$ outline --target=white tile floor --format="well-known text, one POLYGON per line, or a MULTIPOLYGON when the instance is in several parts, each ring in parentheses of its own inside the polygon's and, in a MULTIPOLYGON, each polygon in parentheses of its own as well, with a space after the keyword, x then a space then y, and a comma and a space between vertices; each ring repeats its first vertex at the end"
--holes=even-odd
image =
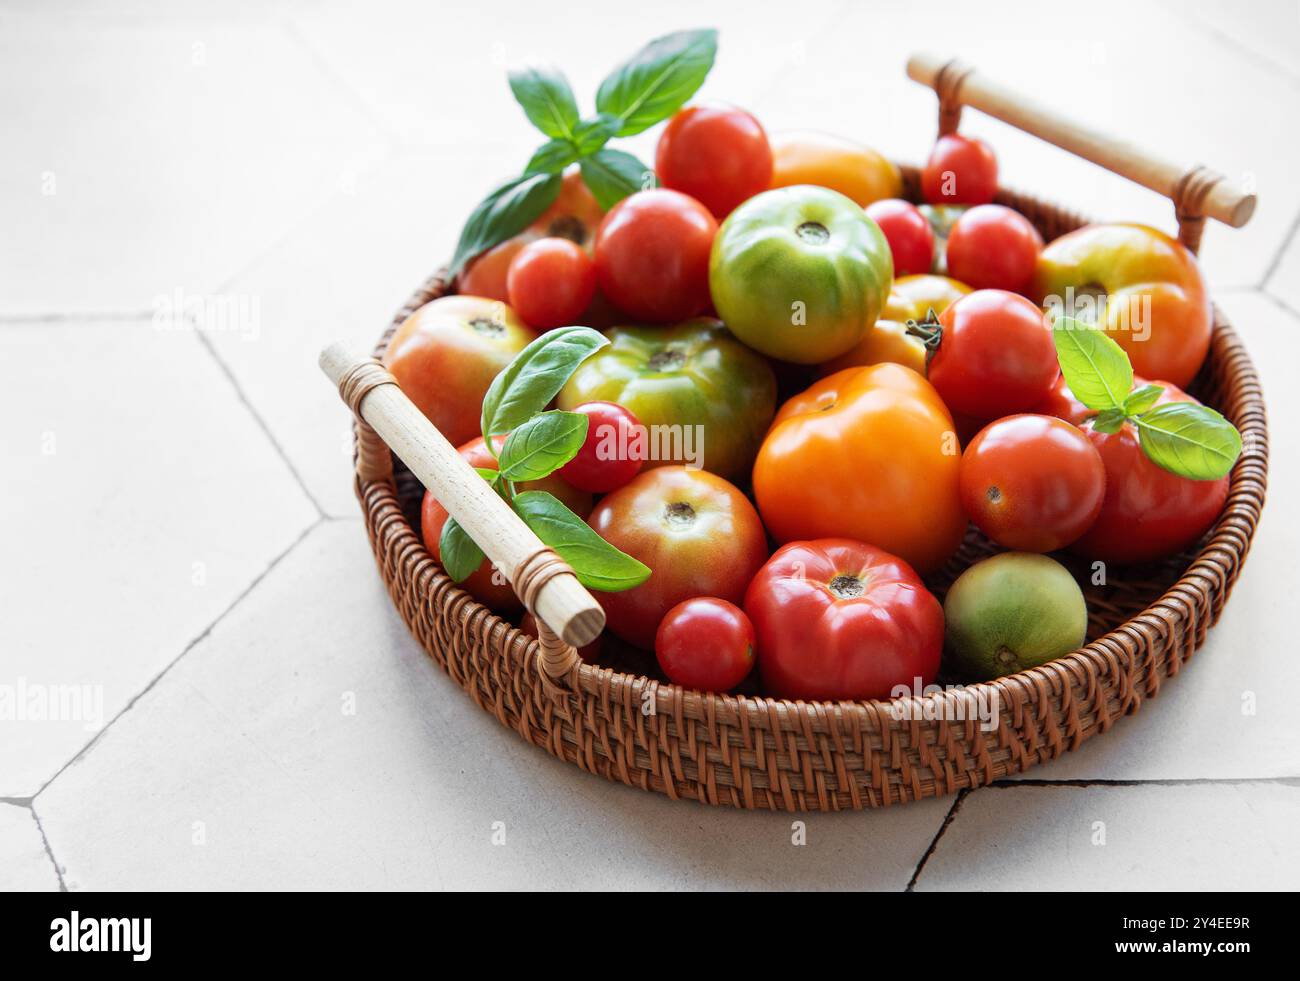
MULTIPOLYGON (((136 0, 106 6, 72 1, 0 6, 0 326, 6 371, 0 427, 3 461, 0 686, 89 686, 78 722, 0 721, 0 888, 583 887, 1107 888, 1297 886, 1300 861, 1290 835, 1300 814, 1300 726, 1287 695, 1300 681, 1283 583, 1293 581, 1300 526, 1284 509, 1300 492, 1300 397, 1290 376, 1300 354, 1299 140, 1287 122, 1300 111, 1298 4, 1094 3, 1086 24, 1123 23, 1094 37, 1044 3, 1009 3, 993 23, 975 6, 804 1, 795 24, 777 7, 670 2, 615 13, 603 2, 556 19, 536 4, 285 1, 223 5, 136 0), (1083 118, 1256 185, 1261 207, 1248 229, 1209 228, 1203 256, 1221 303, 1245 335, 1268 388, 1272 442, 1271 500, 1253 553, 1221 624, 1181 678, 1109 737, 1007 786, 881 813, 807 817, 807 845, 793 847, 789 817, 704 809, 605 784, 528 747, 471 704, 406 635, 376 576, 349 487, 345 413, 315 368, 315 351, 330 338, 366 345, 416 283, 449 253, 461 218, 486 186, 523 162, 532 141, 504 83, 505 66, 533 56, 565 66, 583 102, 610 65, 654 33, 702 21, 722 28, 722 53, 704 94, 747 105, 773 128, 822 127, 856 135, 905 160, 923 156, 934 129, 933 97, 903 77, 904 56, 916 46, 953 51, 1083 118), (206 299, 200 330, 173 308, 206 299), (507 847, 490 846, 494 822, 504 822, 507 847)), ((1009 183, 1060 197, 1093 214, 1170 224, 1170 208, 1153 195, 971 112, 965 126, 995 141, 1009 183)), ((636 141, 643 160, 652 154, 654 133, 636 141)))

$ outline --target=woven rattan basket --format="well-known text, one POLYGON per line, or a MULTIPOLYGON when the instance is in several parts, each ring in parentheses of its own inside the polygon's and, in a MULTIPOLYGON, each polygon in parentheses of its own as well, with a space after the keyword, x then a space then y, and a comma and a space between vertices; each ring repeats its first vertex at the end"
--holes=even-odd
MULTIPOLYGON (((376 361, 356 359, 334 346, 321 362, 357 415, 357 491, 381 574, 403 619, 428 653, 474 700, 524 739, 594 774, 671 796, 747 808, 831 810, 884 806, 981 786, 1072 750, 1154 696, 1199 647, 1227 601, 1255 531, 1265 496, 1268 445, 1265 409, 1255 369, 1231 325, 1217 308, 1210 354, 1191 391, 1239 427, 1246 449, 1233 470, 1226 508, 1208 535, 1192 550, 1154 565, 1113 571, 1105 586, 1084 586, 1091 616, 1086 647, 1044 666, 962 690, 890 701, 810 703, 693 692, 652 678, 581 663, 571 645, 588 641, 604 622, 593 600, 412 406, 376 361), (425 483, 484 547, 542 623, 540 642, 498 617, 453 584, 421 542, 417 520, 425 483), (980 703, 998 706, 995 725, 986 729, 977 719, 980 703)), ((974 106, 1164 192, 1175 200, 1183 242, 1196 249, 1205 215, 1242 225, 1254 200, 1235 194, 1200 167, 1187 172, 1070 126, 958 64, 917 56, 908 72, 938 91, 942 132, 955 130, 962 104, 974 106)), ((1002 190, 997 200, 1026 214, 1048 241, 1087 222, 1082 216, 1030 195, 1002 190)), ((940 596, 962 568, 997 549, 973 530, 958 554, 929 584, 940 596)), ((449 290, 437 274, 412 295, 375 347, 380 355, 393 331, 413 310, 449 290)), ((903 166, 907 194, 916 199, 917 170, 903 166)))

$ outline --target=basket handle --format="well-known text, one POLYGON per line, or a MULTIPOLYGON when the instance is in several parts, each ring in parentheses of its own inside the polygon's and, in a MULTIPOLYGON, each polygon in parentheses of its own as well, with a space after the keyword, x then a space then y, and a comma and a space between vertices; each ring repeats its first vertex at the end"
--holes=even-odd
POLYGON ((1172 199, 1179 226, 1179 240, 1195 254, 1198 250, 1206 216, 1235 228, 1245 225, 1254 212, 1257 197, 1229 183, 1221 174, 1199 165, 1184 167, 1150 153, 1136 145, 1071 122, 1054 111, 989 78, 959 60, 922 52, 911 55, 907 63, 907 76, 934 89, 939 99, 939 134, 955 133, 963 105, 972 107, 1172 199))
MULTIPOLYGON (((545 676, 555 681, 568 675, 579 662, 576 649, 593 641, 605 626, 604 610, 579 582, 570 567, 558 558, 469 464, 401 390, 394 377, 375 359, 359 357, 337 342, 321 351, 320 366, 358 417, 378 435, 435 496, 512 584, 523 603, 538 619, 541 665, 545 676)), ((388 479, 386 475, 367 478, 359 461, 360 479, 388 479)))

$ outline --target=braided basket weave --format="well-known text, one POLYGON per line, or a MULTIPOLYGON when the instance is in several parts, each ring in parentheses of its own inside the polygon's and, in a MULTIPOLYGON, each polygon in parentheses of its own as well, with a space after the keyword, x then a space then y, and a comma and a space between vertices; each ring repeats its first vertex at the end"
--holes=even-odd
MULTIPOLYGON (((886 701, 814 703, 693 692, 641 675, 580 663, 553 679, 539 662, 539 643, 456 587, 422 544, 418 526, 421 488, 365 422, 358 419, 358 495, 381 574, 402 618, 427 652, 476 702, 524 739, 594 774, 670 796, 739 807, 790 810, 834 810, 884 806, 981 786, 1060 756, 1132 713, 1191 657, 1217 619, 1241 570, 1265 500, 1268 443, 1265 408, 1256 371, 1231 325, 1218 309, 1207 363, 1189 390, 1239 427, 1245 449, 1233 471, 1225 510, 1199 546, 1157 564, 1113 571, 1106 586, 1084 586, 1090 615, 1086 647, 1048 664, 987 683, 939 694, 886 701), (996 724, 986 731, 977 718, 980 703, 998 705, 996 724)), ((1082 216, 1032 196, 1003 190, 996 199, 1028 216, 1047 241, 1087 223, 1082 216)), ((972 528, 957 556, 928 582, 940 598, 958 573, 997 548, 972 528)), ((396 327, 414 310, 449 290, 437 274, 412 295, 375 347, 379 357, 396 327)), ((1194 249, 1199 239, 1199 216, 1175 195, 1187 243, 1194 249)), ((902 166, 907 195, 917 200, 918 171, 902 166)), ((1185 179, 1182 187, 1204 197, 1205 188, 1185 179)))

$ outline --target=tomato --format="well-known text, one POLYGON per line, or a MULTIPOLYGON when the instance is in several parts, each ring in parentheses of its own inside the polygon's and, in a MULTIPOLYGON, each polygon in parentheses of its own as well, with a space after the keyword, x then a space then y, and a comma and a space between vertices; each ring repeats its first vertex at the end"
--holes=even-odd
POLYGON ((938 567, 956 550, 967 528, 958 493, 960 458, 949 413, 933 387, 918 374, 893 363, 847 369, 823 379, 782 406, 759 452, 753 475, 753 490, 765 524, 777 542, 846 536, 880 546, 925 573, 938 567))
POLYGON ((753 623, 757 639, 760 677, 766 692, 780 698, 815 700, 859 700, 891 697, 896 686, 904 686, 909 693, 934 681, 940 664, 944 633, 943 609, 906 562, 878 548, 855 540, 833 538, 787 544, 776 552, 755 577, 746 594, 744 606, 753 623))
POLYGON ((711 213, 697 200, 664 187, 634 193, 614 206, 602 222, 597 235, 595 254, 598 281, 602 291, 619 308, 636 319, 657 323, 673 322, 700 314, 709 306, 709 253, 718 227, 711 213))
POLYGON ((722 106, 698 106, 682 109, 668 122, 659 139, 656 150, 655 169, 660 182, 665 186, 692 196, 706 206, 719 221, 745 200, 769 188, 773 169, 773 157, 765 131, 754 116, 738 108, 722 106))
MULTIPOLYGON (((498 613, 510 614, 520 609, 521 605, 510 584, 492 565, 489 560, 484 559, 479 568, 459 585, 481 602, 498 613)), ((570 486, 557 475, 553 474, 540 480, 516 484, 517 490, 539 490, 549 492, 581 517, 586 517, 592 506, 591 495, 570 486)), ((421 533, 425 546, 436 559, 440 559, 440 538, 448 513, 431 493, 426 490, 421 507, 421 533)), ((497 461, 480 436, 457 448, 459 453, 472 467, 498 470, 497 461)), ((505 436, 498 436, 493 439, 498 452, 505 442, 505 436)))
MULTIPOLYGON (((577 650, 582 662, 592 665, 599 665, 602 651, 602 645, 603 634, 596 637, 592 642, 577 650)), ((534 638, 539 637, 536 617, 530 612, 524 611, 518 629, 534 638)))
POLYGON ((661 668, 671 681, 682 686, 706 691, 725 692, 739 685, 749 674, 754 662, 755 639, 753 627, 746 613, 733 603, 712 597, 700 597, 687 600, 672 608, 661 621, 655 639, 655 653, 661 668))
POLYGON ((905 276, 928 273, 933 263, 934 255, 934 233, 929 222, 913 204, 900 199, 885 199, 868 205, 865 210, 867 216, 877 223, 889 244, 893 262, 895 276, 905 276))
POLYGON ((884 234, 851 200, 836 192, 807 185, 770 190, 744 203, 722 224, 713 247, 709 275, 713 302, 720 317, 741 341, 769 356, 802 364, 815 364, 839 356, 857 344, 882 311, 892 278, 892 260, 884 234))
POLYGON ((589 256, 577 245, 565 239, 545 238, 525 245, 510 264, 507 283, 512 306, 529 325, 543 330, 575 323, 594 298, 596 282, 595 268, 589 256))
POLYGON ((642 427, 636 416, 621 405, 603 400, 578 404, 570 410, 588 417, 588 431, 586 439, 576 456, 558 470, 558 475, 576 488, 597 493, 607 493, 628 482, 640 471, 646 455, 645 438, 638 435, 642 427))
POLYGON ((601 500, 590 516, 588 524, 611 544, 643 562, 653 571, 645 583, 624 592, 595 594, 606 613, 608 629, 629 643, 651 650, 660 621, 675 605, 696 596, 708 596, 739 603, 747 585, 767 557, 767 541, 759 516, 747 498, 731 483, 706 471, 671 465, 647 471, 601 500))
POLYGON ((926 201, 933 204, 984 204, 992 201, 997 189, 998 169, 995 154, 982 140, 950 133, 938 139, 922 172, 921 179, 922 192, 926 201))
MULTIPOLYGON (((1093 559, 1123 564, 1153 560, 1178 553, 1194 544, 1213 524, 1223 509, 1229 487, 1229 476, 1207 481, 1192 480, 1172 473, 1156 465, 1142 452, 1135 427, 1127 422, 1114 434, 1097 433, 1089 421, 1083 428, 1102 459, 1106 474, 1106 491, 1100 514, 1089 530, 1070 550, 1093 559)), ((1163 381, 1154 381, 1165 388, 1158 402, 1196 401, 1176 386, 1163 381)))
POLYGON ((987 204, 972 208, 956 221, 948 237, 946 249, 946 266, 949 274, 977 289, 992 288, 1024 293, 1032 288, 1039 255, 1043 248, 1043 240, 1035 227, 1020 213, 1001 205, 987 204))
POLYGON ((848 197, 861 207, 886 198, 899 198, 902 193, 902 178, 897 167, 874 150, 851 141, 827 134, 812 132, 788 132, 773 135, 771 142, 774 162, 771 188, 779 188, 800 185, 816 185, 836 191, 848 197))
POLYGON ((1001 290, 978 290, 958 300, 941 315, 938 345, 928 364, 927 376, 952 411, 987 420, 1031 409, 1046 397, 1060 372, 1051 327, 1040 309, 1022 296, 1001 290))
POLYGON ((493 379, 538 335, 508 305, 484 298, 467 296, 444 296, 420 307, 401 324, 390 341, 382 361, 397 380, 403 391, 454 446, 464 442, 480 431, 482 401, 493 379))
POLYGON ((1181 387, 1190 383, 1202 364, 1209 348, 1213 319, 1208 289, 1195 256, 1176 240, 1155 229, 1135 224, 1109 224, 1084 227, 1054 240, 1042 251, 1032 292, 1052 313, 1063 313, 1102 325, 1128 353, 1135 372, 1149 378, 1164 378, 1181 387))
MULTIPOLYGON (((1064 376, 1060 375, 1046 397, 1031 410, 1036 414, 1055 416, 1081 428, 1085 420, 1097 414, 1097 410, 1090 409, 1076 398, 1065 381, 1064 376)), ((1133 390, 1137 390, 1149 384, 1145 378, 1134 375, 1133 390)), ((1157 405, 1171 400, 1167 389, 1157 398, 1157 405)))
POLYGON ((667 327, 614 327, 607 334, 611 342, 580 365, 558 396, 558 407, 567 410, 591 401, 612 401, 626 408, 646 427, 647 467, 668 463, 688 463, 727 477, 744 477, 775 411, 776 385, 772 370, 766 360, 734 339, 718 320, 702 318, 667 327))
POLYGON ((982 429, 963 453, 960 475, 961 498, 968 517, 991 539, 1006 548, 1024 551, 1047 552, 1062 548, 1080 538, 1098 517, 1105 493, 1105 471, 1100 457, 1084 433, 1066 421, 1047 415, 1020 414, 1003 418, 982 429))

